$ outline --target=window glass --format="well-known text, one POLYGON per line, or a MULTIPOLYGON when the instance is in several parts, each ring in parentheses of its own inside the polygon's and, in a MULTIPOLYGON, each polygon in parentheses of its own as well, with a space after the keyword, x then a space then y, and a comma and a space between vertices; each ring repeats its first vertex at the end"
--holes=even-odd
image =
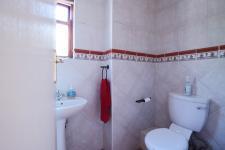
POLYGON ((68 7, 61 5, 57 5, 56 7, 56 11, 55 16, 56 14, 56 20, 66 22, 68 21, 68 17, 69 13, 68 7))
POLYGON ((68 43, 69 39, 67 38, 69 37, 68 34, 69 34, 68 31, 68 25, 60 24, 57 23, 56 26, 56 48, 57 56, 68 56, 68 48, 69 50, 68 43))
POLYGON ((56 26, 56 54, 57 56, 68 57, 72 58, 73 56, 73 47, 72 43, 73 39, 73 19, 72 21, 73 15, 73 5, 69 4, 58 3, 56 6, 55 12, 56 26))

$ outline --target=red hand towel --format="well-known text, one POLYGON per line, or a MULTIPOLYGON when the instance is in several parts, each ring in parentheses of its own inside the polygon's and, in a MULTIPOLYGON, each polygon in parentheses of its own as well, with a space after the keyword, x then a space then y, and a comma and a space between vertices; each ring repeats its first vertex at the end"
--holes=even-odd
POLYGON ((111 114, 111 98, 110 89, 110 85, 107 79, 102 79, 101 84, 101 89, 100 93, 101 92, 100 96, 101 100, 101 120, 105 123, 107 123, 109 121, 111 114))

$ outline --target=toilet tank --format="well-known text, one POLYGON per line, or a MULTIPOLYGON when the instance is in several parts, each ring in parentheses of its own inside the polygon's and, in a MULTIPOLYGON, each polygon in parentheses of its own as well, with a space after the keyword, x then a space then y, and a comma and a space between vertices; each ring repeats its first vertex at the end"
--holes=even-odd
POLYGON ((203 127, 205 123, 208 116, 209 108, 209 100, 207 99, 195 96, 187 96, 171 93, 170 92, 169 99, 169 113, 171 121, 176 124, 183 127, 193 131, 200 132, 203 127))

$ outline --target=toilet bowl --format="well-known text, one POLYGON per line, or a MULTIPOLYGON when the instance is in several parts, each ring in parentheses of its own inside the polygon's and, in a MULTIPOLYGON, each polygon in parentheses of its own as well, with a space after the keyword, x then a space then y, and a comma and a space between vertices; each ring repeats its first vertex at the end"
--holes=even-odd
POLYGON ((181 127, 176 125, 177 124, 171 124, 169 128, 159 128, 151 131, 146 134, 145 139, 146 146, 148 150, 188 150, 188 141, 192 132, 192 131, 181 127))
POLYGON ((195 96, 185 96, 171 93, 169 96, 169 113, 172 123, 169 128, 161 128, 155 129, 147 133, 145 137, 145 143, 148 150, 188 150, 188 142, 193 131, 199 132, 203 127, 206 121, 208 115, 209 107, 209 101, 210 100, 195 96))

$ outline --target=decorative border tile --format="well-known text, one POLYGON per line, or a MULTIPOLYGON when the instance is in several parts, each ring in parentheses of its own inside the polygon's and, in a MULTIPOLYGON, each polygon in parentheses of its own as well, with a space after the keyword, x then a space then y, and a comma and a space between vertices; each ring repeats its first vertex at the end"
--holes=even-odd
POLYGON ((163 61, 165 62, 169 62, 178 61, 179 60, 177 56, 179 56, 179 53, 177 52, 171 52, 173 53, 168 53, 164 54, 164 58, 163 61))
POLYGON ((225 58, 225 50, 219 50, 218 52, 218 56, 221 58, 225 58))
POLYGON ((108 59, 106 59, 107 57, 107 53, 104 51, 97 51, 89 50, 79 49, 75 49, 74 59, 86 60, 90 60, 103 61, 108 59))
POLYGON ((219 47, 217 46, 213 47, 204 48, 200 49, 197 49, 197 59, 205 59, 218 58, 218 53, 219 47))
POLYGON ((168 62, 189 61, 206 59, 225 58, 225 45, 222 45, 218 46, 211 47, 196 49, 179 51, 171 52, 172 53, 158 54, 159 55, 144 53, 136 52, 128 50, 115 49, 104 51, 89 50, 79 49, 75 49, 75 59, 90 60, 103 61, 112 59, 117 60, 135 61, 138 62, 153 62, 155 63, 168 62))
POLYGON ((225 45, 223 45, 219 47, 218 56, 218 57, 223 58, 225 58, 225 45))
POLYGON ((197 53, 197 59, 207 59, 218 58, 218 51, 211 51, 213 52, 209 52, 197 53))
POLYGON ((88 55, 90 54, 82 53, 75 53, 75 59, 89 60, 89 59, 88 55))

